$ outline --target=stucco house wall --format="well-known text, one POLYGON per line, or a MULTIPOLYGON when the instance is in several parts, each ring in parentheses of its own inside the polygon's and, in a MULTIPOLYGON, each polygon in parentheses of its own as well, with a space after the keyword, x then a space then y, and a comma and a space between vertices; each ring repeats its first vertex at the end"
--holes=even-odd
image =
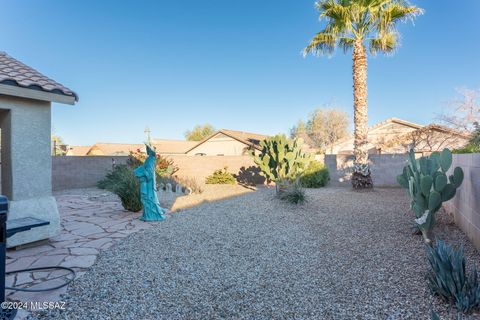
POLYGON ((2 193, 9 198, 9 210, 7 220, 29 217, 49 221, 49 225, 35 228, 15 234, 7 239, 7 246, 12 247, 48 238, 56 235, 60 230, 60 219, 55 199, 51 195, 52 188, 51 137, 51 103, 55 102, 73 105, 79 99, 76 93, 10 56, 4 52, 0 52, 0 126, 2 131, 1 138, 1 175, 2 193))
POLYGON ((19 233, 8 239, 9 246, 29 242, 36 239, 47 238, 56 234, 60 225, 59 216, 55 200, 51 195, 51 185, 52 181, 51 172, 52 165, 51 160, 51 106, 50 102, 0 95, 0 125, 2 129, 1 141, 2 155, 1 177, 2 191, 10 200, 10 206, 9 219, 31 216, 35 211, 35 217, 50 221, 50 225, 38 228, 34 234, 26 232, 19 233))

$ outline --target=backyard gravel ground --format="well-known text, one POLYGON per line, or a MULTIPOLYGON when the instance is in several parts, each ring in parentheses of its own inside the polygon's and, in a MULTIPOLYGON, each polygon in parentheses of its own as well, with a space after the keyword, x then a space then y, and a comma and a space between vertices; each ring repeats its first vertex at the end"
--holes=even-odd
MULTIPOLYGON (((35 314, 40 319, 427 319, 433 307, 444 319, 456 319, 453 309, 429 293, 425 283, 426 261, 422 237, 412 234, 412 214, 408 212, 408 201, 404 190, 396 189, 378 189, 361 192, 338 188, 324 188, 315 190, 307 190, 307 203, 300 206, 289 205, 274 198, 274 190, 266 189, 217 202, 209 202, 172 214, 168 219, 145 231, 133 234, 102 254, 90 271, 71 285, 65 298, 67 311, 57 310, 35 314)), ((436 231, 437 237, 465 246, 468 265, 480 264, 480 256, 447 214, 443 212, 436 231)), ((464 319, 479 319, 479 315, 472 314, 464 319)))

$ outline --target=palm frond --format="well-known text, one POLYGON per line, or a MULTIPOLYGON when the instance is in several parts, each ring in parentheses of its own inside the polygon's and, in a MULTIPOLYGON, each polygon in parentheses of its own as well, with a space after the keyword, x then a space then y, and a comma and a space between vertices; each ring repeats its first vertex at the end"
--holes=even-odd
POLYGON ((317 33, 306 48, 305 48, 303 52, 304 56, 310 53, 319 56, 319 55, 332 54, 336 46, 337 40, 337 36, 331 33, 327 33, 324 31, 320 31, 322 32, 317 33))
POLYGON ((370 39, 369 47, 371 54, 375 54, 381 51, 388 54, 394 53, 398 45, 399 39, 399 35, 395 32, 389 32, 382 34, 378 35, 378 37, 370 39))
POLYGON ((364 43, 369 40, 370 50, 374 54, 381 51, 388 53, 393 53, 398 44, 399 36, 395 28, 396 23, 408 20, 412 20, 417 16, 423 13, 422 9, 412 5, 406 0, 320 0, 315 4, 320 13, 320 20, 324 20, 326 24, 325 28, 315 36, 304 50, 304 55, 311 53, 316 55, 331 54, 338 45, 345 51, 349 50, 356 40, 364 43))
POLYGON ((341 4, 334 0, 324 0, 316 2, 316 9, 320 12, 320 19, 325 18, 332 20, 344 20, 348 18, 348 7, 341 4))
POLYGON ((353 38, 346 38, 346 37, 340 39, 338 45, 343 49, 344 53, 345 53, 351 49, 352 49, 355 43, 355 39, 353 38))

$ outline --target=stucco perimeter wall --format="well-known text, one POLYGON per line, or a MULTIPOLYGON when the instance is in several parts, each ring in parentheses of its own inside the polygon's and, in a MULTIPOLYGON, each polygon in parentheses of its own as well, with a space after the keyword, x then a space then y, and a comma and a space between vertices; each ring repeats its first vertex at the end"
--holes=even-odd
MULTIPOLYGON (((63 157, 52 157, 52 172, 53 190, 62 190, 76 188, 81 188, 94 187, 99 180, 103 179, 108 170, 112 169, 113 160, 117 164, 125 163, 128 157, 124 156, 65 156, 63 157)), ((216 170, 228 167, 228 171, 236 175, 240 175, 240 179, 262 183, 264 179, 258 175, 258 170, 250 156, 201 156, 173 155, 167 157, 172 159, 179 168, 179 171, 175 174, 181 177, 187 177, 196 178, 198 182, 203 182, 207 176, 211 174, 216 170)))
POLYGON ((119 164, 124 164, 129 157, 123 156, 58 156, 56 157, 52 157, 52 183, 54 191, 78 188, 82 188, 95 187, 97 182, 105 177, 106 173, 111 170, 114 163, 119 164))
POLYGON ((199 182, 203 182, 206 177, 210 175, 216 170, 226 167, 231 174, 239 175, 244 178, 250 176, 258 183, 264 182, 262 178, 258 176, 258 170, 251 156, 199 156, 178 155, 174 156, 167 156, 171 158, 179 168, 179 171, 175 174, 181 177, 187 177, 196 178, 199 182))
POLYGON ((450 172, 454 168, 458 166, 462 168, 464 172, 464 180, 453 199, 444 205, 446 209, 454 214, 456 224, 463 230, 480 251, 480 154, 476 154, 455 154, 453 158, 453 162, 450 172))
MULTIPOLYGON (((374 185, 378 187, 400 187, 396 181, 396 176, 401 173, 406 162, 407 158, 407 154, 379 154, 377 155, 369 155, 369 158, 374 185)), ((351 187, 350 180, 353 163, 353 155, 325 155, 325 163, 329 170, 331 179, 330 185, 335 186, 340 186, 351 187)))

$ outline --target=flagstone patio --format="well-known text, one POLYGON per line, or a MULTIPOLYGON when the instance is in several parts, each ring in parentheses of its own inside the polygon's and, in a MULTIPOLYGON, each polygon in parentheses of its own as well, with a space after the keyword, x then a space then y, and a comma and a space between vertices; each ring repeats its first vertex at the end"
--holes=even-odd
MULTIPOLYGON (((61 266, 73 268, 76 272, 77 278, 83 275, 95 262, 98 254, 102 251, 112 246, 114 242, 138 231, 149 228, 152 224, 138 220, 139 213, 133 213, 124 210, 116 196, 102 190, 94 189, 80 189, 65 191, 55 194, 61 217, 62 230, 59 235, 44 242, 35 244, 31 247, 16 249, 8 249, 7 254, 7 272, 12 270, 48 266, 61 266)), ((39 289, 57 286, 66 280, 67 271, 43 271, 8 275, 6 281, 6 286, 11 286, 34 289, 39 289)), ((41 292, 26 292, 7 290, 6 294, 9 300, 16 301, 59 301, 62 294, 66 292, 67 286, 53 291, 41 292)))

